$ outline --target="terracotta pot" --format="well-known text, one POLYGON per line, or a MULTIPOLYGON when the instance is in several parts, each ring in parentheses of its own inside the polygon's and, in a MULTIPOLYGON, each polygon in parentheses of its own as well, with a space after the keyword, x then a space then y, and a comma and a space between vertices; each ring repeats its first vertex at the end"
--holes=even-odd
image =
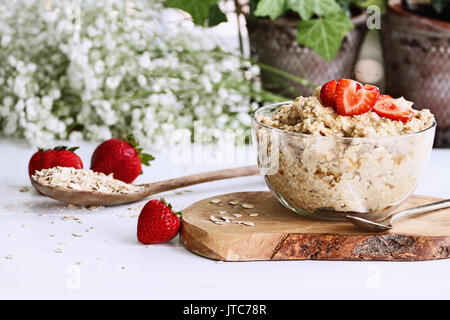
POLYGON ((435 142, 435 146, 444 147, 450 147, 450 106, 449 102, 450 94, 450 23, 432 19, 411 13, 402 9, 400 1, 390 1, 388 5, 387 13, 382 22, 381 35, 386 74, 386 92, 396 97, 403 96, 410 101, 414 101, 416 109, 429 108, 434 114, 438 124, 435 142))
MULTIPOLYGON (((299 19, 282 17, 275 20, 263 19, 257 19, 252 22, 247 20, 247 26, 249 37, 252 57, 261 62, 306 79, 315 84, 321 84, 331 79, 348 78, 352 75, 354 65, 366 31, 366 14, 363 13, 351 19, 356 27, 346 35, 339 51, 332 61, 327 61, 310 49, 297 43, 296 37, 299 19)), ((305 86, 278 76, 271 72, 262 71, 262 81, 265 88, 288 97, 306 96, 312 93, 313 88, 305 86), (296 89, 292 92, 287 92, 282 84, 287 84, 296 89)))

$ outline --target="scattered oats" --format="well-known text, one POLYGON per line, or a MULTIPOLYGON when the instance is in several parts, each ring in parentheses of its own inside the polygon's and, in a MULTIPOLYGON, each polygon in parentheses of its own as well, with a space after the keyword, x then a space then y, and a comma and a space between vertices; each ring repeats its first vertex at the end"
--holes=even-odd
POLYGON ((227 222, 221 221, 214 221, 215 224, 219 225, 223 225, 227 222))
POLYGON ((240 224, 244 222, 240 221, 234 220, 235 221, 231 221, 231 223, 236 224, 240 224))
POLYGON ((92 227, 90 227, 84 230, 87 232, 89 232, 93 230, 95 228, 91 226, 92 227))
POLYGON ((70 220, 75 220, 75 221, 79 220, 79 218, 72 216, 65 216, 61 217, 61 220, 65 221, 70 220))
POLYGON ((184 192, 193 192, 193 190, 189 189, 184 189, 184 192))
POLYGON ((28 192, 30 190, 29 187, 25 186, 21 188, 18 190, 21 192, 28 192))
POLYGON ((211 202, 209 203, 217 204, 221 202, 221 200, 219 199, 213 199, 209 201, 211 202))
POLYGON ((233 201, 229 201, 230 206, 231 205, 235 205, 239 204, 239 201, 237 200, 231 200, 233 201))
POLYGON ((55 238, 53 237, 57 237, 57 235, 55 234, 50 234, 50 237, 55 238))
POLYGON ((251 217, 255 217, 258 216, 258 213, 253 213, 248 215, 251 217))
POLYGON ((254 223, 252 222, 243 222, 241 223, 247 226, 254 226, 254 223))
POLYGON ((51 224, 55 224, 55 221, 50 221, 51 224))
POLYGON ((236 213, 232 215, 235 217, 239 217, 238 218, 242 217, 242 214, 241 214, 236 213))
POLYGON ((38 215, 38 216, 42 216, 43 217, 47 216, 47 214, 41 213, 39 214, 38 215))
POLYGON ((83 234, 76 233, 72 233, 72 236, 77 237, 83 237, 83 234))
POLYGON ((212 215, 211 214, 210 219, 213 223, 214 222, 221 221, 219 219, 212 215))
POLYGON ((129 218, 135 218, 139 217, 139 214, 134 214, 129 216, 131 217, 129 218))
POLYGON ((183 191, 182 190, 179 190, 175 191, 176 196, 177 195, 179 195, 183 194, 183 191))
POLYGON ((15 255, 11 254, 6 255, 4 258, 10 260, 15 259, 15 255))
POLYGON ((49 169, 45 169, 38 171, 36 171, 32 178, 43 184, 54 186, 58 186, 75 190, 89 191, 103 193, 114 194, 118 194, 139 192, 142 188, 141 186, 125 183, 119 180, 113 178, 113 174, 107 175, 103 173, 97 173, 88 169, 80 169, 61 167, 60 166, 49 169))
POLYGON ((12 205, 8 205, 5 207, 9 210, 14 210, 15 208, 16 207, 12 205))
POLYGON ((254 205, 252 204, 247 203, 243 203, 242 206, 244 208, 249 209, 254 208, 254 205))
POLYGON ((59 248, 58 248, 53 251, 56 253, 63 253, 63 249, 59 248))
POLYGON ((26 228, 32 225, 30 223, 26 223, 22 225, 22 228, 26 228))
POLYGON ((227 211, 221 210, 222 211, 218 211, 218 214, 222 215, 227 213, 227 211))
POLYGON ((77 206, 78 205, 72 204, 67 204, 67 208, 76 208, 77 206))
POLYGON ((90 211, 97 211, 104 208, 104 206, 89 206, 86 208, 90 211))

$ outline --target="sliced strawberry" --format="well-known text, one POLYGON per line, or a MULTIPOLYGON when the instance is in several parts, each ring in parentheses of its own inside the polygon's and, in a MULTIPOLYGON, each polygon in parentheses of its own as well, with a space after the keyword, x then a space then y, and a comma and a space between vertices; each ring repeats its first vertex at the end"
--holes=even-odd
POLYGON ((380 92, 379 88, 373 85, 367 84, 366 84, 362 87, 368 90, 373 91, 377 93, 377 100, 380 96, 380 92))
POLYGON ((379 116, 388 118, 392 120, 396 120, 404 122, 411 120, 414 115, 414 110, 410 109, 401 108, 399 104, 396 101, 396 99, 394 99, 388 95, 381 95, 379 99, 376 102, 372 110, 377 113, 379 116))
POLYGON ((336 110, 340 115, 347 116, 358 115, 366 113, 370 111, 374 105, 377 99, 377 94, 375 91, 369 90, 365 88, 359 83, 353 80, 349 79, 339 79, 337 84, 336 91, 336 110))
POLYGON ((331 80, 323 85, 321 88, 320 95, 320 99, 323 105, 330 107, 335 108, 335 93, 337 84, 337 80, 331 80))

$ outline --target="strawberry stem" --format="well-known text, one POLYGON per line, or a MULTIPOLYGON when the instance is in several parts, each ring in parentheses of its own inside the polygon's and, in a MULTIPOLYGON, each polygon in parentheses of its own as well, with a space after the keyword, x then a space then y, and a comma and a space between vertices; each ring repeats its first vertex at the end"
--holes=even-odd
POLYGON ((142 151, 143 149, 139 147, 139 144, 132 133, 129 133, 124 136, 123 140, 129 144, 133 147, 134 147, 142 164, 146 166, 150 166, 150 162, 156 159, 155 158, 155 157, 150 154, 144 153, 142 151))

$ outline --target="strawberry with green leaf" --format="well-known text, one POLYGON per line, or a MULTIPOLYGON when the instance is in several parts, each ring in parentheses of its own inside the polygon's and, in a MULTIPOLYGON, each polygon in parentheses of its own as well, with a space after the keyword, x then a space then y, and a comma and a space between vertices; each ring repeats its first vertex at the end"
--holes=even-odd
POLYGON ((148 202, 144 207, 139 215, 137 227, 137 237, 139 241, 144 244, 152 244, 165 242, 171 240, 178 234, 181 224, 180 218, 182 217, 182 212, 173 212, 171 205, 166 202, 163 197, 159 200, 155 199, 148 202))
POLYGON ((58 146, 52 149, 43 149, 39 148, 37 152, 34 153, 30 159, 28 166, 28 173, 30 177, 36 173, 34 172, 44 169, 48 169, 59 166, 62 167, 72 167, 76 169, 83 169, 83 164, 81 159, 75 152, 79 147, 75 147, 69 148, 65 146, 58 146))
POLYGON ((150 161, 155 159, 152 155, 143 153, 133 135, 128 135, 122 140, 113 138, 103 142, 96 149, 91 160, 91 170, 97 172, 101 172, 108 175, 112 173, 114 178, 127 183, 133 182, 142 172, 142 164, 148 166, 150 165, 150 161))
POLYGON ((28 168, 28 172, 30 177, 37 171, 39 171, 43 169, 47 169, 59 166, 62 167, 72 167, 76 169, 83 169, 83 164, 81 159, 75 152, 79 147, 75 147, 69 148, 65 146, 58 146, 52 149, 43 149, 39 148, 38 151, 33 154, 29 162, 28 168))

